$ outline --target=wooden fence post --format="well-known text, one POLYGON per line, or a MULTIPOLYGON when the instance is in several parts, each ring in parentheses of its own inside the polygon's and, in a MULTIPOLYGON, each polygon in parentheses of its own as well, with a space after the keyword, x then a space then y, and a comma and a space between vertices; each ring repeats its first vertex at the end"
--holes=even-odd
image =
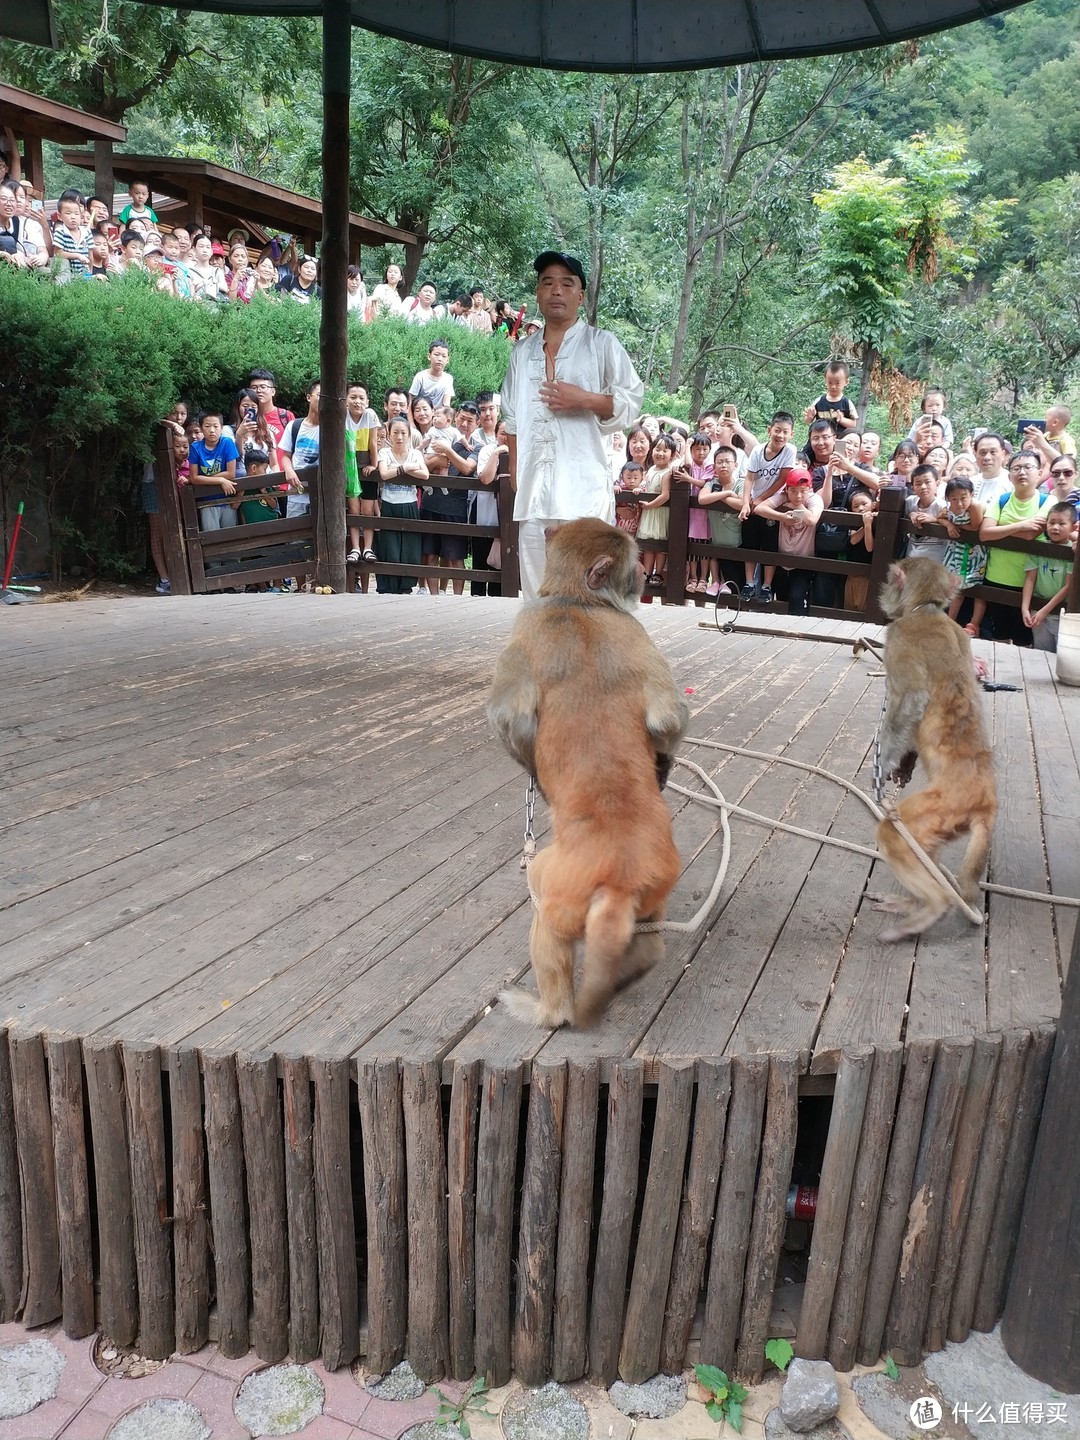
POLYGON ((886 579, 889 566, 898 558, 900 540, 899 525, 904 513, 904 489, 898 486, 883 486, 879 494, 878 511, 874 523, 874 547, 871 557, 869 586, 865 608, 865 617, 868 622, 882 624, 886 619, 880 605, 880 594, 886 579))
POLYGON ((690 502, 690 486, 684 482, 675 482, 671 490, 668 508, 667 566, 665 574, 664 603, 681 605, 685 602, 690 502))
POLYGON ((188 559, 172 443, 172 429, 159 424, 155 438, 153 467, 159 514, 162 518, 163 539, 172 595, 191 595, 192 591, 188 559))
POLYGON ((503 597, 516 598, 520 592, 520 577, 518 535, 518 525, 513 516, 515 494, 510 483, 507 457, 501 457, 497 481, 502 575, 501 592, 503 597))

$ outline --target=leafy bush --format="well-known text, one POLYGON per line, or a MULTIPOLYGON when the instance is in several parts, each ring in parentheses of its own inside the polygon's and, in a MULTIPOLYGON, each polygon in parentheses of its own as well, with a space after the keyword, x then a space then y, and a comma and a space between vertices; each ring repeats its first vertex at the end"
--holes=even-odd
MULTIPOLYGON (((0 268, 0 313, 4 315, 5 345, 0 348, 0 386, 6 416, 0 435, 0 481, 4 513, 23 497, 42 499, 51 527, 55 571, 78 564, 93 571, 129 574, 143 563, 136 480, 140 466, 151 456, 156 423, 181 395, 197 410, 213 405, 229 410, 251 367, 269 368, 277 378, 279 403, 301 412, 306 387, 319 373, 319 309, 286 300, 215 306, 180 302, 156 291, 142 274, 102 283, 74 282, 60 286, 4 266, 0 268)), ((409 382, 424 365, 432 338, 449 338, 457 393, 462 397, 501 386, 509 353, 509 342, 438 322, 421 326, 384 318, 374 325, 350 324, 348 376, 364 382, 376 406, 389 386, 409 382)))

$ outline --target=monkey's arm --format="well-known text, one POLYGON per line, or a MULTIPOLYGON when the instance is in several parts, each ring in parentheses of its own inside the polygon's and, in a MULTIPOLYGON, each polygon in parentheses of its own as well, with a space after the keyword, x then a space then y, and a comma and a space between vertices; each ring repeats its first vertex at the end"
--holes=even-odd
POLYGON ((650 647, 647 664, 644 691, 646 729, 660 756, 669 756, 676 750, 684 735, 689 721, 689 706, 684 696, 676 686, 670 670, 664 658, 650 647))
POLYGON ((504 649, 497 663, 492 687, 486 706, 488 718, 496 734, 512 757, 531 775, 535 775, 535 743, 538 713, 539 693, 528 659, 522 646, 511 644, 504 649))
POLYGON ((884 775, 910 778, 912 766, 904 763, 907 756, 917 754, 916 735, 929 699, 928 692, 920 690, 893 689, 890 693, 885 715, 882 722, 879 739, 881 769, 884 775))

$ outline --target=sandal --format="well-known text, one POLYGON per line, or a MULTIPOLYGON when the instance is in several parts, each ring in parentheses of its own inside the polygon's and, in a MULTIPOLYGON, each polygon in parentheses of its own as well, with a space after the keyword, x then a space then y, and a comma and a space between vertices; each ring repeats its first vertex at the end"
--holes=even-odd
POLYGON ((377 562, 377 556, 375 551, 371 548, 363 550, 361 558, 365 564, 372 564, 377 562))
POLYGON ((355 564, 359 562, 361 558, 361 552, 359 548, 353 548, 346 554, 346 564, 355 564))

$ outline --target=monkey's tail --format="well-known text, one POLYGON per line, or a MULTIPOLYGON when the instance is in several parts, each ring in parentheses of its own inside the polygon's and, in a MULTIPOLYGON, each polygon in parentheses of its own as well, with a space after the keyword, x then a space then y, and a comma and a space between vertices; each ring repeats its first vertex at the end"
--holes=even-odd
POLYGON ((619 981, 621 965, 634 933, 636 907, 633 895, 603 887, 594 894, 585 921, 582 979, 575 998, 575 1025, 586 1029, 600 1018, 619 981))

